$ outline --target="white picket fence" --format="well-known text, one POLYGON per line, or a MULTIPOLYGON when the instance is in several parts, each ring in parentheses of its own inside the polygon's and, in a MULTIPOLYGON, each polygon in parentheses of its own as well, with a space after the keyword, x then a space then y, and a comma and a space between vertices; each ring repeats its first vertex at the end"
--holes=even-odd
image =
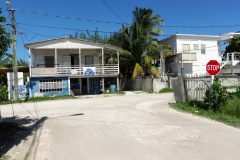
POLYGON ((187 92, 188 98, 201 101, 203 100, 207 89, 209 88, 210 84, 210 77, 203 74, 199 75, 190 75, 186 76, 185 80, 185 84, 187 92))

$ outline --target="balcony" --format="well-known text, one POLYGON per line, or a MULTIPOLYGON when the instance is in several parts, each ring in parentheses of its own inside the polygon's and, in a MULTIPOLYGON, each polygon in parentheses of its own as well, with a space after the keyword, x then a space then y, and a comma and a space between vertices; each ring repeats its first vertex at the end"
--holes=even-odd
POLYGON ((197 61, 197 53, 195 52, 185 52, 178 54, 178 61, 182 61, 183 58, 183 61, 197 61))
POLYGON ((182 52, 184 53, 180 53, 173 55, 168 56, 166 60, 166 63, 176 63, 183 60, 183 62, 196 62, 197 60, 197 53, 195 52, 182 52))
POLYGON ((37 65, 38 68, 32 68, 32 75, 33 77, 42 76, 76 76, 80 77, 89 76, 109 76, 118 75, 119 73, 119 69, 118 64, 107 64, 103 65, 99 64, 94 64, 96 65, 87 66, 81 65, 83 66, 75 65, 58 65, 53 68, 50 68, 44 65, 37 65))

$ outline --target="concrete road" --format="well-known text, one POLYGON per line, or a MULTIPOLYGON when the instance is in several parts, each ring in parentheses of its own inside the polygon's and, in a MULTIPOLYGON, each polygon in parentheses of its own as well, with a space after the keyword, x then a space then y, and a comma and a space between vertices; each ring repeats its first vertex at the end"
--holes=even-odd
MULTIPOLYGON (((27 111, 20 105, 14 105, 15 113, 22 116, 35 116, 36 114, 34 107, 37 109, 39 117, 44 116, 48 116, 48 120, 46 120, 42 128, 38 143, 37 150, 35 157, 36 160, 80 160, 175 160, 189 160, 240 160, 240 130, 214 121, 179 112, 168 107, 169 102, 173 102, 173 93, 161 94, 135 94, 130 92, 123 96, 118 96, 104 97, 103 95, 86 97, 78 99, 53 101, 23 104, 29 111, 27 111)), ((2 106, 2 115, 11 115, 10 105, 2 106)))

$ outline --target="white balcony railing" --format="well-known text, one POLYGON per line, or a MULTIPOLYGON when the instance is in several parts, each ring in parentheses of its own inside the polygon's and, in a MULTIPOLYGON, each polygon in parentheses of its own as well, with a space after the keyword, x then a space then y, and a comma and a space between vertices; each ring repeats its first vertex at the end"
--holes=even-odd
POLYGON ((179 53, 174 55, 170 55, 168 58, 167 56, 166 63, 176 63, 183 60, 184 62, 188 61, 189 62, 193 62, 197 61, 197 53, 195 52, 186 52, 182 53, 179 53))
POLYGON ((178 59, 180 62, 183 58, 183 61, 197 61, 197 53, 195 52, 184 52, 179 54, 178 55, 178 59))
POLYGON ((60 75, 81 75, 85 76, 92 75, 103 75, 118 74, 119 69, 118 64, 109 64, 103 65, 105 66, 98 64, 100 65, 86 66, 73 65, 69 66, 63 65, 58 65, 57 68, 57 74, 60 75))

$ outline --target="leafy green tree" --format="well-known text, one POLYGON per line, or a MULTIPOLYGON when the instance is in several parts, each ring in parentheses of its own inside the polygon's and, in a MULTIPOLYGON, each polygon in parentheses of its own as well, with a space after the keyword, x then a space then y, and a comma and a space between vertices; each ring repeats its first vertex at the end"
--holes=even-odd
POLYGON ((28 66, 28 62, 22 59, 18 60, 18 66, 28 66))
POLYGON ((236 52, 240 52, 240 37, 235 37, 237 38, 232 38, 228 46, 226 47, 225 54, 227 53, 236 52))
POLYGON ((123 49, 119 54, 124 58, 119 60, 124 60, 126 56, 128 60, 124 62, 129 64, 125 66, 125 70, 127 74, 132 76, 132 78, 140 77, 144 71, 145 74, 156 75, 157 70, 150 64, 154 58, 151 54, 153 51, 153 44, 159 42, 154 38, 162 33, 162 29, 156 27, 164 24, 163 20, 161 19, 160 15, 153 15, 153 9, 139 8, 136 7, 135 11, 133 11, 133 22, 131 26, 127 27, 123 26, 119 33, 117 33, 111 36, 108 42, 111 44, 119 46, 123 49))
MULTIPOLYGON (((2 16, 0 16, 0 59, 1 59, 6 55, 7 55, 8 48, 9 48, 12 42, 11 36, 7 29, 6 27, 5 29, 6 18, 2 16)), ((0 7, 0 14, 2 13, 2 9, 0 7)))
POLYGON ((107 43, 108 39, 109 38, 105 35, 100 35, 98 31, 98 29, 97 27, 95 31, 92 35, 87 29, 86 33, 82 32, 81 31, 79 35, 78 31, 75 32, 74 36, 70 34, 69 36, 72 37, 82 39, 89 40, 95 42, 103 43, 107 43))

